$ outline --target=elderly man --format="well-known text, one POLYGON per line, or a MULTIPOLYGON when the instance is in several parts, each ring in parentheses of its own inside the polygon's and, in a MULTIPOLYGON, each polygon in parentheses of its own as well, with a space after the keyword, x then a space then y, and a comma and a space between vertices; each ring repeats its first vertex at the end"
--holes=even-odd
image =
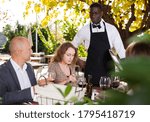
POLYGON ((11 56, 11 59, 5 63, 0 66, 0 97, 2 97, 2 104, 21 104, 25 102, 32 102, 34 98, 34 87, 37 83, 36 81, 34 72, 32 67, 29 63, 25 63, 30 60, 30 58, 32 51, 30 44, 27 38, 21 37, 14 37, 11 41, 9 47, 10 52, 11 56))

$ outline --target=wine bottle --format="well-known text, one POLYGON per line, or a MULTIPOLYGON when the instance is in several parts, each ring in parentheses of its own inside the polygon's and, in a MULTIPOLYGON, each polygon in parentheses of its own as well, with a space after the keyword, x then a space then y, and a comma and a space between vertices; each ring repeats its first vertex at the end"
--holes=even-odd
POLYGON ((92 77, 92 75, 88 75, 87 81, 86 92, 86 96, 89 98, 91 98, 92 94, 92 88, 93 84, 91 83, 92 77))

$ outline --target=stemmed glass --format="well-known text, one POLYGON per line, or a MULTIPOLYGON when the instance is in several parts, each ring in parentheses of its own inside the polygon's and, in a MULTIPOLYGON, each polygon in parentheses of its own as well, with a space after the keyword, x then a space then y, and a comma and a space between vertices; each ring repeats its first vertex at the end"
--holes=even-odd
POLYGON ((48 73, 48 81, 54 81, 56 76, 55 72, 51 71, 49 72, 48 73))
POLYGON ((79 87, 85 87, 86 85, 86 80, 84 76, 84 73, 80 72, 79 73, 79 74, 77 78, 77 83, 79 87))
POLYGON ((117 76, 111 78, 112 80, 111 87, 113 88, 117 88, 120 84, 120 78, 117 76))
POLYGON ((47 78, 43 75, 41 75, 38 79, 38 84, 39 86, 43 86, 47 85, 47 78))
POLYGON ((103 76, 100 78, 99 85, 102 90, 106 90, 106 89, 110 88, 111 82, 111 78, 109 77, 103 76))
POLYGON ((102 89, 102 93, 101 96, 102 94, 102 98, 105 102, 106 97, 106 93, 105 89, 106 91, 109 87, 110 89, 111 81, 110 77, 102 76, 100 79, 99 84, 101 91, 102 89))
POLYGON ((49 82, 54 81, 55 77, 55 73, 53 72, 47 72, 45 73, 38 78, 38 82, 39 86, 43 86, 48 85, 49 82))

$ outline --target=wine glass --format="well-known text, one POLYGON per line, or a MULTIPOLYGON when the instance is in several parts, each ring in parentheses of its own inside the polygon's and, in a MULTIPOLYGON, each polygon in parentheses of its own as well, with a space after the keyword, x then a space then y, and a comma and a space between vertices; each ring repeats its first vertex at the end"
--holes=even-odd
POLYGON ((47 80, 45 76, 43 75, 41 75, 38 79, 38 84, 39 86, 43 86, 47 85, 47 80))
POLYGON ((77 83, 79 87, 85 87, 86 85, 86 80, 84 76, 84 73, 83 72, 79 72, 79 74, 77 78, 77 83))
POLYGON ((101 97, 105 102, 106 96, 106 91, 109 87, 110 89, 111 81, 110 77, 102 76, 100 79, 99 84, 101 91, 102 89, 101 93, 101 97))
POLYGON ((111 81, 110 77, 103 76, 100 78, 99 85, 102 90, 106 90, 106 89, 110 88, 111 82, 111 81))
POLYGON ((111 87, 113 88, 117 88, 120 84, 120 78, 117 76, 111 78, 112 80, 111 87))
POLYGON ((48 81, 54 81, 56 76, 56 73, 52 71, 49 71, 48 74, 48 81))

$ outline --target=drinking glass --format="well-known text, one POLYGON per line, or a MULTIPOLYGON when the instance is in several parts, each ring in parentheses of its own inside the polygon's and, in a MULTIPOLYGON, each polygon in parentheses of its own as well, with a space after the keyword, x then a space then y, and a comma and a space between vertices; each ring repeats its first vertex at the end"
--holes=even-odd
POLYGON ((111 87, 113 88, 117 88, 120 84, 120 78, 117 76, 111 78, 112 80, 111 87))
POLYGON ((111 82, 111 78, 109 77, 103 76, 100 78, 99 85, 102 90, 106 90, 106 89, 110 88, 111 82))
POLYGON ((101 94, 101 98, 104 102, 106 98, 106 91, 109 87, 110 89, 111 81, 110 77, 102 76, 100 79, 99 84, 101 91, 102 89, 101 94))
POLYGON ((85 87, 86 85, 86 80, 84 76, 84 73, 80 72, 79 73, 79 74, 77 78, 77 83, 79 87, 85 87))
POLYGON ((48 74, 48 80, 50 81, 54 81, 56 76, 56 73, 52 71, 51 70, 48 74))
POLYGON ((47 81, 46 77, 43 75, 41 75, 38 79, 38 85, 40 86, 44 86, 48 84, 47 81))

